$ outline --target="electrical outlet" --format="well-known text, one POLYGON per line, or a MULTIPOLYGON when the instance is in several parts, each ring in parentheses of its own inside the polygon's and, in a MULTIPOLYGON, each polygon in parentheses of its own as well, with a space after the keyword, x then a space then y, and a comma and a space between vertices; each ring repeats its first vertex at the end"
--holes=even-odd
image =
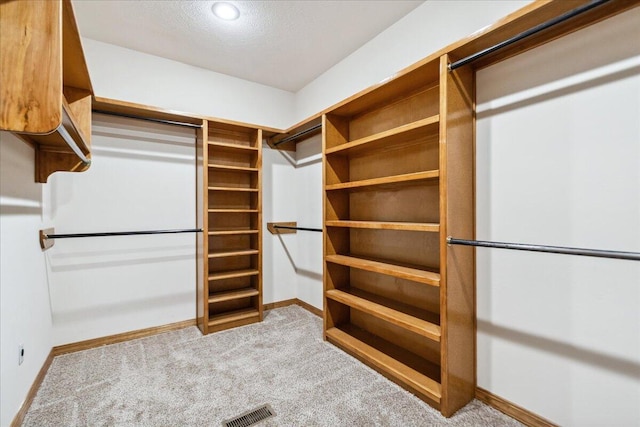
POLYGON ((19 353, 18 364, 20 365, 23 363, 24 359, 24 346, 25 345, 21 344, 19 346, 19 353))

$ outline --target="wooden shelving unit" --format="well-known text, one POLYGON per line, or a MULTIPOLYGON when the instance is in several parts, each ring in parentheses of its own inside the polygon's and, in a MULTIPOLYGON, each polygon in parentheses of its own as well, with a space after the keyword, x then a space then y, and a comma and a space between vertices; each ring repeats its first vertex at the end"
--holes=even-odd
POLYGON ((446 54, 385 85, 354 98, 324 115, 323 124, 325 258, 325 338, 411 391, 449 416, 473 399, 475 391, 475 332, 473 251, 467 248, 447 248, 446 233, 473 237, 473 77, 470 71, 448 73, 446 54), (455 266, 452 274, 447 274, 453 262, 455 266))
POLYGON ((261 175, 262 131, 255 128, 206 120, 199 139, 200 153, 198 157, 201 163, 199 180, 203 200, 202 213, 200 220, 204 232, 198 258, 202 264, 198 269, 203 272, 197 292, 198 326, 205 334, 262 320, 262 258, 261 175))
POLYGON ((51 0, 44 2, 22 1, 0 1, 0 38, 2 42, 0 72, 0 88, 2 103, 0 110, 0 129, 13 132, 35 148, 35 182, 45 183, 51 174, 58 171, 79 172, 87 170, 90 166, 91 116, 91 106, 93 91, 72 6, 71 0, 51 0))

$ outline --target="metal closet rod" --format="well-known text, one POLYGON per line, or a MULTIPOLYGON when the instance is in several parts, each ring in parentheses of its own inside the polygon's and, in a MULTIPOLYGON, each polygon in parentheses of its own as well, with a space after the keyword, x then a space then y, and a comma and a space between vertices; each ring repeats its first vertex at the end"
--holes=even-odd
POLYGON ((447 244, 452 245, 458 245, 518 250, 551 253, 607 258, 630 260, 640 261, 640 252, 629 252, 593 249, 553 246, 513 243, 459 239, 453 238, 449 236, 447 239, 447 244))
POLYGON ((134 235, 168 234, 189 233, 197 233, 202 232, 202 229, 197 228, 195 229, 179 229, 159 230, 137 231, 113 232, 89 233, 61 234, 49 234, 43 233, 43 239, 55 239, 74 238, 97 237, 119 236, 134 235))
POLYGON ((322 128, 322 124, 320 123, 304 130, 296 133, 285 138, 279 141, 274 143, 273 145, 276 146, 280 144, 295 140, 302 136, 303 136, 316 130, 322 128))
POLYGON ((101 114, 135 119, 164 124, 179 126, 194 128, 201 128, 202 125, 185 122, 182 122, 169 120, 153 118, 122 113, 94 109, 93 112, 101 114))
POLYGON ((279 229, 289 229, 307 231, 321 232, 324 230, 317 228, 311 228, 301 227, 287 226, 275 225, 272 227, 279 229))
POLYGON ((594 0, 589 3, 567 12, 555 18, 537 25, 502 42, 449 64, 448 69, 452 71, 460 67, 468 64, 478 59, 521 40, 574 17, 610 1, 611 0, 594 0))

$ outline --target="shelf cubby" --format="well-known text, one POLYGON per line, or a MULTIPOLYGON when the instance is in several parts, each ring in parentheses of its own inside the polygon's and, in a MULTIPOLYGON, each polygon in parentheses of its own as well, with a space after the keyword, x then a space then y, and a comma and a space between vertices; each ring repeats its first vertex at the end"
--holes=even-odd
POLYGON ((439 323, 439 315, 404 304, 355 288, 347 288, 343 289, 333 289, 325 291, 328 298, 381 319, 435 341, 440 341, 441 329, 439 323))
POLYGON ((258 290, 252 287, 248 287, 244 288, 230 290, 226 290, 218 292, 212 292, 210 293, 208 302, 211 304, 224 302, 227 301, 248 298, 253 297, 258 295, 258 290))
POLYGON ((399 187, 413 185, 418 185, 424 182, 439 178, 439 170, 429 170, 427 171, 408 173, 353 181, 349 181, 332 184, 327 184, 325 188, 327 191, 344 190, 359 191, 371 189, 375 187, 382 189, 391 189, 395 187, 399 187))
POLYGON ((378 260, 367 258, 361 256, 345 255, 326 255, 325 260, 330 263, 338 264, 367 271, 375 272, 391 276, 423 283, 434 286, 439 286, 440 282, 440 275, 438 272, 429 270, 415 266, 400 265, 396 262, 392 262, 385 260, 378 260))
POLYGON ((440 367, 406 350, 402 347, 391 343, 357 327, 349 324, 330 328, 326 330, 326 338, 331 342, 339 346, 357 358, 368 364, 393 381, 408 388, 418 395, 439 404, 442 393, 440 381, 434 379, 439 373, 440 367))
POLYGON ((214 309, 214 314, 210 315, 208 321, 207 325, 211 332, 215 332, 226 329, 260 321, 261 316, 260 311, 252 307, 250 301, 244 303, 242 307, 229 309, 229 305, 224 307, 220 306, 220 312, 214 309))

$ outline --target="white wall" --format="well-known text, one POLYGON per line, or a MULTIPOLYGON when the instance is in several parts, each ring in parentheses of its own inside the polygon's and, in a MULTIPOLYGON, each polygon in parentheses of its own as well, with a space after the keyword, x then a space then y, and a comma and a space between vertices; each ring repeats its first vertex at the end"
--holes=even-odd
POLYGON ((296 298, 296 263, 295 259, 299 248, 299 241, 296 234, 272 235, 267 229, 267 222, 283 222, 296 221, 297 217, 296 191, 297 179, 295 172, 295 160, 289 152, 274 150, 263 144, 263 163, 262 167, 263 191, 262 199, 263 203, 263 304, 288 300, 296 298))
MULTIPOLYGON (((298 212, 297 221, 300 227, 318 228, 322 229, 323 212, 322 163, 322 143, 321 134, 315 136, 298 143, 296 154, 296 199, 298 212)), ((312 305, 321 310, 323 306, 323 285, 322 278, 323 272, 322 233, 307 231, 299 231, 297 235, 298 243, 298 249, 296 257, 297 273, 297 298, 312 305)))
MULTIPOLYGON (((636 9, 483 70, 477 73, 477 235, 479 239, 630 251, 640 251, 640 42, 640 9, 636 9)), ((478 322, 478 385, 558 424, 569 426, 637 426, 640 422, 640 270, 639 262, 523 252, 477 249, 478 322)))
POLYGON ((295 102, 295 122, 301 121, 331 106, 356 93, 382 81, 429 55, 471 34, 531 2, 530 1, 462 0, 451 1, 437 0, 429 0, 401 19, 296 93, 295 102))
POLYGON ((289 92, 170 60, 90 39, 82 38, 83 46, 94 90, 96 96, 109 98, 191 113, 277 128, 287 128, 293 123, 294 94, 289 92))
POLYGON ((0 132, 0 352, 0 425, 8 426, 20 407, 35 378, 43 365, 52 347, 52 324, 47 277, 43 255, 39 245, 38 231, 50 225, 43 219, 42 184, 34 183, 34 150, 16 137, 6 132, 0 132), (20 343, 24 345, 25 355, 23 364, 18 366, 18 347, 20 343))
MULTIPOLYGON (((57 240, 54 247, 44 253, 50 270, 51 311, 53 319, 54 345, 58 345, 181 321, 195 319, 195 234, 169 234, 135 236, 97 237, 57 240)), ((58 173, 51 176, 45 190, 45 206, 57 233, 101 232, 195 228, 195 131, 191 129, 95 114, 92 135, 92 166, 84 173, 58 173)))

